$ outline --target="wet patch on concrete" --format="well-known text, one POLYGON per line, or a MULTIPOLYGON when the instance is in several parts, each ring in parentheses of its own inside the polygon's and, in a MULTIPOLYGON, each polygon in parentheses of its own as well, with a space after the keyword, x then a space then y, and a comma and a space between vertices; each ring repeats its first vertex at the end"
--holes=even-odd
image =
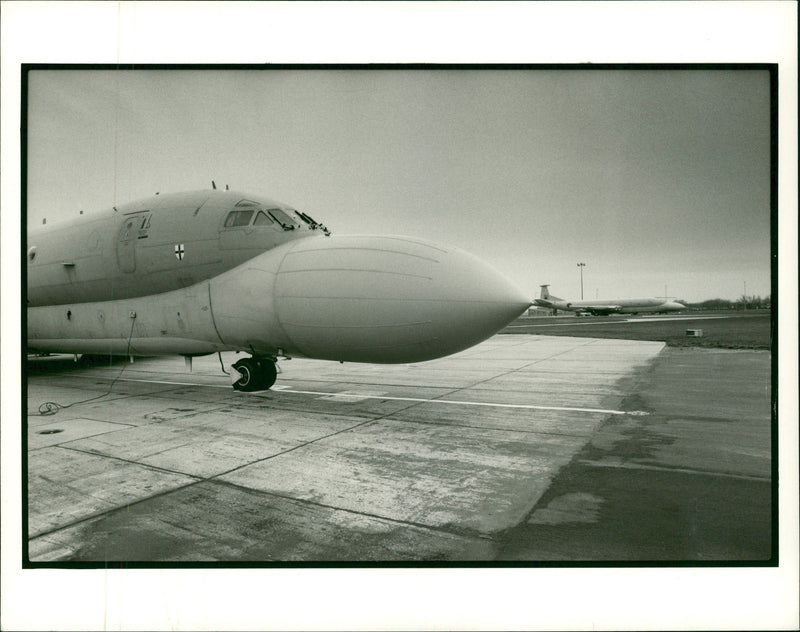
POLYGON ((599 468, 573 463, 557 477, 532 514, 532 518, 537 515, 538 507, 547 507, 558 498, 574 494, 585 494, 602 501, 597 503, 597 517, 592 521, 530 522, 508 531, 498 541, 500 549, 497 560, 508 560, 593 562, 598 561, 624 562, 691 561, 767 561, 771 555, 770 489, 769 482, 722 478, 709 481, 707 477, 683 472, 646 471, 617 468, 599 468))
POLYGON ((535 510, 528 520, 528 524, 552 524, 575 523, 592 523, 597 522, 603 499, 586 493, 570 493, 555 498, 544 507, 535 510))
POLYGON ((638 417, 622 417, 608 421, 599 433, 594 436, 588 447, 580 456, 585 459, 592 460, 604 459, 628 461, 633 460, 642 461, 652 459, 661 447, 674 443, 674 439, 657 432, 647 427, 647 422, 638 417))
POLYGON ((527 522, 502 534, 500 560, 639 561, 721 561, 768 562, 772 554, 772 492, 769 426, 770 414, 769 402, 751 395, 769 387, 769 354, 748 352, 729 358, 729 369, 722 372, 717 352, 705 350, 666 350, 642 376, 635 394, 624 399, 621 408, 648 410, 649 416, 622 416, 609 418, 568 465, 559 472, 530 515, 527 522), (679 397, 685 390, 685 380, 694 377, 702 381, 706 396, 679 397), (593 521, 569 520, 584 507, 593 521), (731 418, 726 412, 737 406, 743 414, 731 418), (675 416, 674 409, 681 408, 681 417, 675 416))

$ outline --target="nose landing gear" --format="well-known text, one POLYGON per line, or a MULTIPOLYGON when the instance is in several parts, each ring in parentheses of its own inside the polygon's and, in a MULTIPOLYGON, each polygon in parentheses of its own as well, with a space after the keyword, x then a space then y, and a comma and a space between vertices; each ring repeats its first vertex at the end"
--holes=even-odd
POLYGON ((238 375, 232 373, 233 387, 237 391, 250 392, 269 389, 275 383, 277 372, 275 361, 270 357, 253 357, 240 359, 232 365, 238 375))

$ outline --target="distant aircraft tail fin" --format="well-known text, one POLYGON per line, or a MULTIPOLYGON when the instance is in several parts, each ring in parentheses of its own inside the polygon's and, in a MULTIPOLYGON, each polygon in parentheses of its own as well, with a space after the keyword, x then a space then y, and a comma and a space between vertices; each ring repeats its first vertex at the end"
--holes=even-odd
POLYGON ((540 299, 547 300, 563 300, 551 294, 549 292, 549 285, 540 285, 540 299))

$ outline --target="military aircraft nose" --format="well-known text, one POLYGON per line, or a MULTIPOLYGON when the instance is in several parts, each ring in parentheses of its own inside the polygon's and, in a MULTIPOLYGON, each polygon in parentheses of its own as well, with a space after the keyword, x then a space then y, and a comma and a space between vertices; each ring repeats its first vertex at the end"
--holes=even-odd
POLYGON ((462 250, 419 240, 395 237, 332 236, 327 238, 298 240, 282 261, 275 280, 275 314, 283 331, 300 355, 322 359, 382 363, 422 361, 444 356, 469 347, 489 337, 516 318, 531 304, 529 297, 493 268, 462 250))

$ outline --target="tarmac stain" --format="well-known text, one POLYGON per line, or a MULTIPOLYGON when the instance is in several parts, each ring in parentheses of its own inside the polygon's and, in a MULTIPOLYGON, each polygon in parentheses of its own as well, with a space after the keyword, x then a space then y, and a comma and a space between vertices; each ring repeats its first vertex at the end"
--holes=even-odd
POLYGON ((597 523, 600 513, 600 509, 603 499, 588 493, 570 493, 555 498, 544 508, 536 510, 528 521, 529 524, 597 523))
POLYGON ((196 412, 196 409, 192 408, 169 408, 167 409, 143 415, 145 419, 153 421, 167 421, 182 416, 187 416, 186 413, 196 412))

